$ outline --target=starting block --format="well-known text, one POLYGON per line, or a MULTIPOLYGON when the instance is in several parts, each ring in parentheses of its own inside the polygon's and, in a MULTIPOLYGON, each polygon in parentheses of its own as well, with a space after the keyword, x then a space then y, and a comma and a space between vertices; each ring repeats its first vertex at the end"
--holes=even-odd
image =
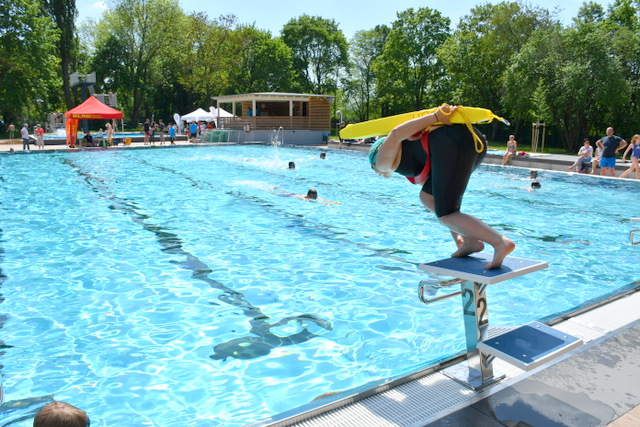
POLYGON ((444 297, 424 299, 426 284, 421 284, 419 290, 420 299, 427 304, 439 301, 457 295, 461 295, 467 354, 467 366, 454 366, 445 370, 445 374, 474 389, 479 389, 502 379, 505 375, 493 370, 493 358, 498 357, 524 370, 531 370, 581 345, 581 340, 537 322, 511 328, 506 332, 489 338, 488 333, 489 326, 486 290, 487 286, 548 268, 548 263, 539 261, 512 257, 505 258, 501 268, 488 270, 484 266, 493 259, 491 255, 482 253, 460 258, 450 258, 419 265, 419 269, 432 273, 457 278, 446 285, 461 283, 461 291, 452 293, 444 297))

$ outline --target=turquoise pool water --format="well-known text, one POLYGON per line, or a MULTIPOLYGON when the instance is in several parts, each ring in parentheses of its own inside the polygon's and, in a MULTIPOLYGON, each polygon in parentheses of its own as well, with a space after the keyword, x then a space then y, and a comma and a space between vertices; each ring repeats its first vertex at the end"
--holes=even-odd
MULTIPOLYGON (((426 307, 418 301, 417 286, 428 277, 416 264, 446 257, 455 249, 447 231, 419 205, 418 188, 398 176, 385 181, 370 170, 365 153, 331 150, 322 161, 318 149, 222 146, 0 156, 0 307, 4 401, 0 415, 1 425, 30 426, 35 412, 50 399, 65 400, 87 411, 94 426, 241 426, 297 407, 327 393, 346 391, 415 370, 465 350, 459 300, 453 299, 426 307), (327 206, 282 196, 282 190, 302 194, 313 186, 322 197, 342 204, 327 206), (288 161, 296 162, 296 170, 287 170, 288 161)), ((633 202, 640 194, 639 183, 540 171, 541 190, 530 193, 527 170, 483 166, 473 178, 462 207, 512 237, 518 245, 513 255, 549 261, 550 269, 488 288, 491 324, 515 324, 557 315, 638 281, 638 249, 628 245, 629 218, 640 216, 633 202)))

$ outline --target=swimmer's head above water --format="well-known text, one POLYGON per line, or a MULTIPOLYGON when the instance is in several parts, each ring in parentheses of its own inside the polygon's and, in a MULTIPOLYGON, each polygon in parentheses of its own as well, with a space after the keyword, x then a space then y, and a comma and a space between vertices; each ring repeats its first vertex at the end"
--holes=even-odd
POLYGON ((292 160, 288 165, 289 169, 295 169, 295 164, 292 160))
POLYGON ((315 200, 316 199, 318 198, 317 192, 315 189, 311 188, 312 189, 309 189, 307 193, 306 198, 315 200))

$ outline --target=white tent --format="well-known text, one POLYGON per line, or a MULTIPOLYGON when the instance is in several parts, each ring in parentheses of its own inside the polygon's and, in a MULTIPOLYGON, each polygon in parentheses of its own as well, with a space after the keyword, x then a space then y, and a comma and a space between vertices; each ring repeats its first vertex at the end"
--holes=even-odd
POLYGON ((222 108, 218 108, 211 106, 209 108, 211 113, 214 117, 215 123, 216 123, 216 127, 219 127, 218 122, 218 118, 232 117, 236 117, 231 113, 230 113, 222 108))
POLYGON ((189 122, 194 121, 214 121, 215 118, 213 114, 202 109, 203 108, 198 108, 198 109, 188 114, 181 116, 181 120, 189 122))

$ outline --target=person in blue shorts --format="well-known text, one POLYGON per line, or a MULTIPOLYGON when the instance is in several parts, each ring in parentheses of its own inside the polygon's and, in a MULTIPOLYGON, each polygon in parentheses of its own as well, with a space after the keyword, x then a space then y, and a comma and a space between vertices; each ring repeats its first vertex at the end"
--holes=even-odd
POLYGON ((176 129, 176 128, 175 124, 172 123, 168 128, 169 137, 171 145, 175 145, 176 129))
POLYGON ((617 153, 628 145, 626 141, 620 137, 614 134, 614 130, 613 127, 608 127, 606 131, 606 136, 596 141, 596 145, 603 150, 599 165, 600 165, 602 176, 609 175, 615 178, 615 162, 617 153))
POLYGON ((463 257, 483 250, 486 242, 494 248, 493 260, 486 265, 487 270, 501 267, 504 258, 515 249, 515 243, 474 216, 460 212, 461 202, 472 172, 482 161, 486 153, 486 141, 483 136, 477 129, 473 128, 474 135, 466 125, 451 124, 450 118, 458 109, 444 105, 435 112, 406 122, 395 127, 386 138, 380 138, 370 148, 369 160, 374 171, 381 176, 388 178, 395 172, 408 178, 412 183, 421 185, 420 200, 428 210, 435 213, 440 223, 449 229, 458 248, 451 257, 463 257))
POLYGON ((195 121, 191 123, 189 127, 190 131, 190 135, 191 137, 192 143, 195 143, 196 142, 198 127, 197 123, 195 121))

